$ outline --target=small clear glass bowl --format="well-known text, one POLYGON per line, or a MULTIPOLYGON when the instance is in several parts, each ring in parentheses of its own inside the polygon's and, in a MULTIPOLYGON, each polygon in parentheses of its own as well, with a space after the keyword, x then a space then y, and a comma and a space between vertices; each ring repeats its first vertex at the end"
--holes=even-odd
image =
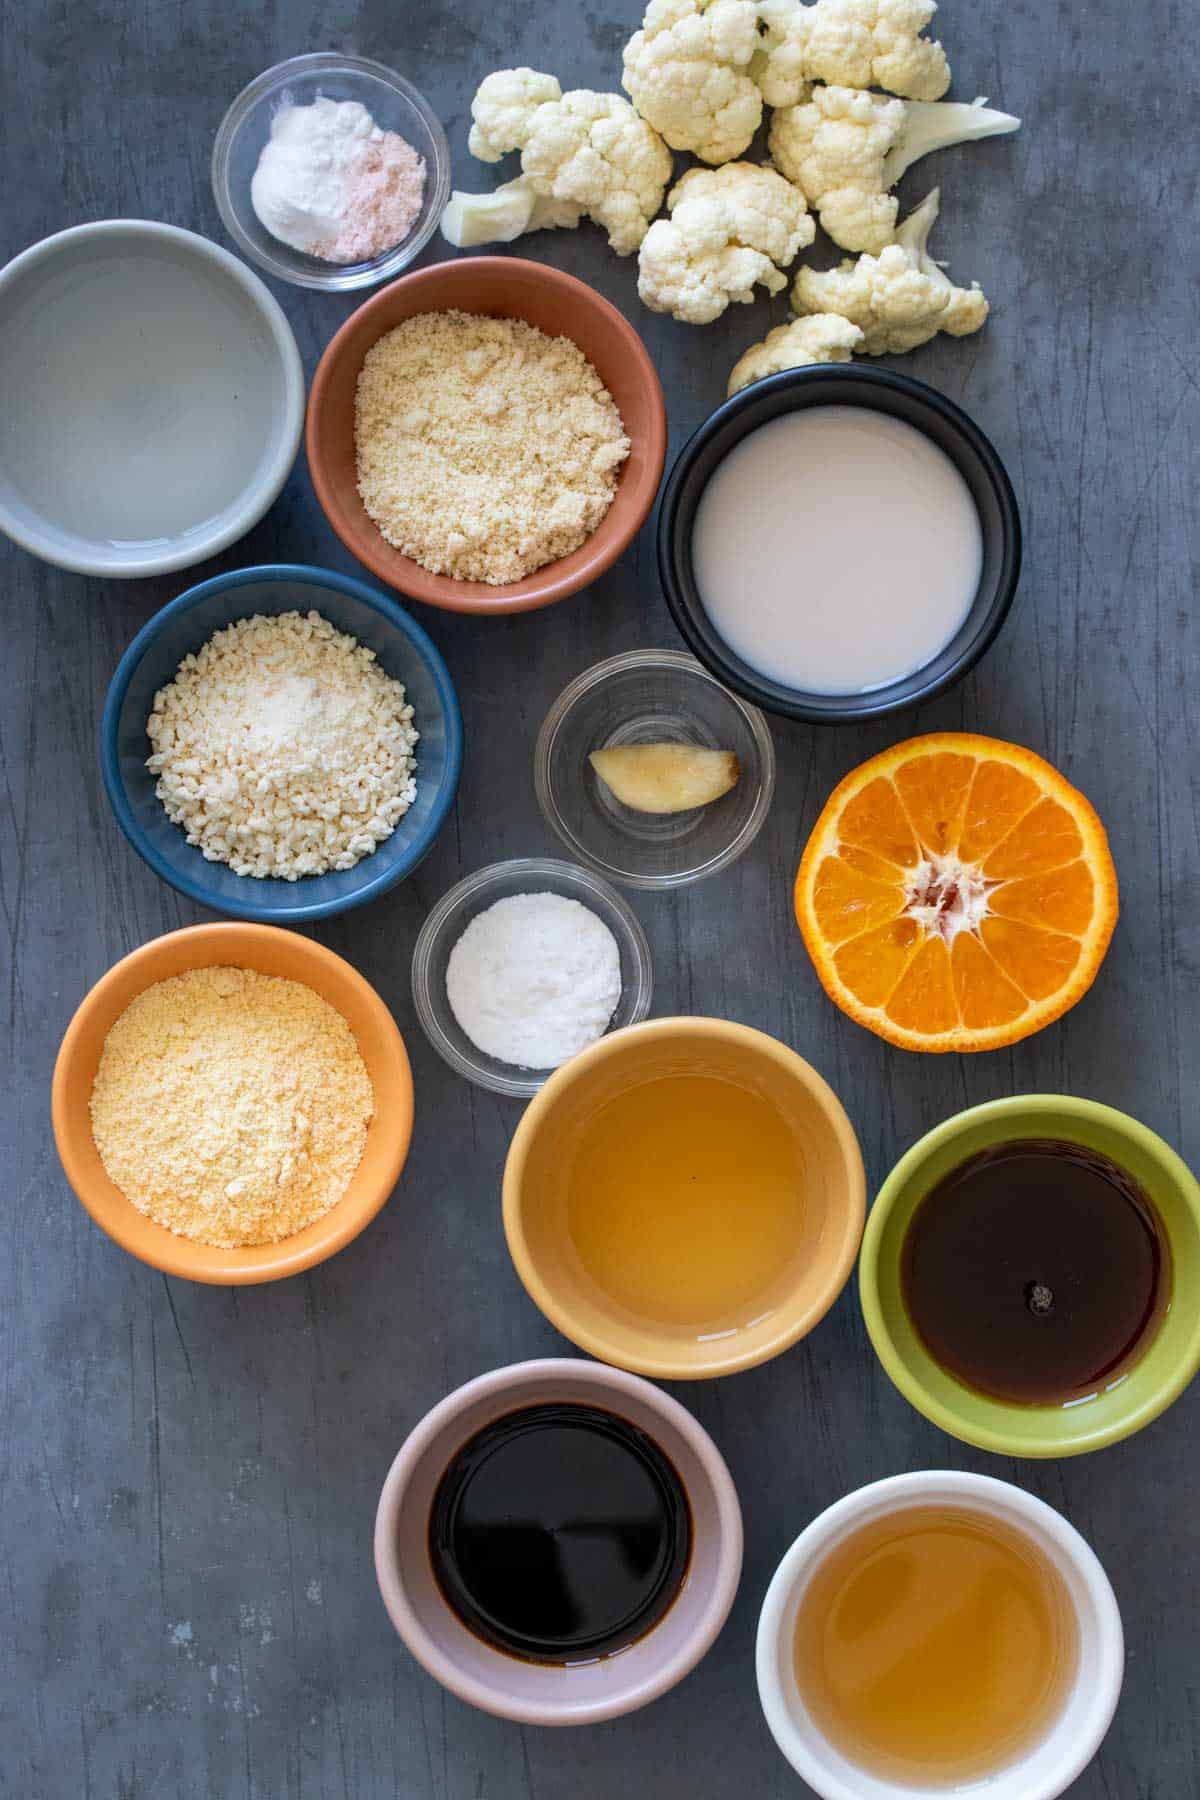
POLYGON ((748 848, 762 826, 773 798, 776 754, 763 713, 725 688, 691 655, 662 649, 628 652, 595 665, 576 678, 555 700, 540 729, 533 760, 537 799, 546 821, 578 861, 610 880, 642 889, 665 889, 707 877, 728 866, 748 848), (736 752, 741 775, 733 790, 707 806, 667 815, 640 813, 619 802, 591 768, 588 753, 599 748, 658 742, 687 744, 736 752))
POLYGON ((214 144, 211 171, 214 196, 222 221, 242 252, 271 275, 303 287, 328 291, 347 291, 369 287, 396 275, 411 263, 430 238, 439 221, 451 188, 451 158, 446 138, 438 116, 414 86, 380 63, 354 56, 323 52, 297 56, 264 71, 237 96, 220 124, 214 144), (260 222, 251 203, 251 181, 276 112, 285 101, 308 105, 320 97, 362 103, 381 128, 400 133, 425 160, 426 180, 421 209, 406 238, 370 262, 333 264, 297 251, 274 237, 260 222))
POLYGON ((450 952, 472 919, 497 901, 515 894, 547 891, 580 901, 602 920, 615 936, 620 954, 622 989, 608 1032, 643 1021, 649 1013, 652 997, 652 970, 649 946, 640 924, 626 902, 604 882, 583 868, 555 859, 523 858, 487 866, 454 886, 428 914, 414 947, 412 979, 416 1012, 432 1045, 453 1069, 479 1085, 510 1097, 527 1098, 538 1092, 553 1070, 528 1070, 497 1060, 480 1050, 463 1031, 451 1009, 446 992, 446 971, 450 952))

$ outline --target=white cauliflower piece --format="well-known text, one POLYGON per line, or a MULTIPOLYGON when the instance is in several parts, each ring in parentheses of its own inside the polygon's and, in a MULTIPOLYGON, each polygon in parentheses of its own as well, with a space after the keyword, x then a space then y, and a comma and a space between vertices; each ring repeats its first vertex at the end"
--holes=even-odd
MULTIPOLYGON (((533 195, 524 224, 520 222, 526 191, 514 183, 496 191, 493 240, 508 241, 526 231, 576 225, 586 215, 607 231, 611 247, 621 256, 637 251, 651 220, 661 208, 673 158, 660 137, 620 95, 583 90, 562 91, 553 77, 526 68, 494 72, 483 81, 472 103, 471 149, 491 162, 513 150, 521 151, 522 178, 533 195)), ((447 237, 456 244, 486 242, 485 196, 457 195, 452 199, 447 237)))
POLYGON ((935 188, 899 229, 895 242, 885 247, 878 256, 863 254, 828 271, 801 269, 793 287, 792 304, 798 315, 835 313, 859 328, 863 336, 863 352, 868 355, 905 354, 941 332, 960 337, 978 331, 988 317, 989 305, 977 282, 967 289, 954 285, 927 252, 928 237, 939 211, 939 190, 935 188))
POLYGON ((804 11, 804 57, 806 72, 811 80, 861 89, 879 87, 912 100, 937 101, 948 90, 951 78, 948 62, 941 44, 921 36, 937 9, 934 0, 818 0, 804 11))
POLYGON ((899 204, 883 187, 884 161, 904 126, 905 102, 840 86, 818 87, 808 102, 775 111, 769 136, 769 149, 776 167, 798 186, 818 212, 823 227, 842 248, 879 250, 894 237, 899 204))
POLYGON ((573 89, 558 102, 536 110, 522 152, 522 171, 545 197, 578 206, 608 233, 610 245, 621 256, 637 251, 654 216, 661 210, 665 189, 672 172, 672 156, 658 133, 620 95, 573 89))
POLYGON ((487 193, 474 194, 458 190, 452 192, 440 219, 440 229, 446 240, 456 248, 464 249, 495 242, 511 242, 519 236, 545 229, 574 228, 581 222, 582 210, 577 206, 546 198, 538 193, 527 176, 521 176, 487 193))
POLYGON ((759 47, 749 69, 767 105, 776 108, 797 105, 808 99, 811 86, 808 56, 809 22, 815 8, 800 4, 800 0, 758 0, 759 28, 759 47))
POLYGON ((511 152, 522 148, 527 139, 534 112, 542 105, 559 101, 563 95, 557 78, 525 67, 495 71, 480 84, 471 105, 472 125, 469 137, 469 148, 472 155, 482 161, 495 162, 511 152))
POLYGON ((761 123, 763 96, 748 70, 759 47, 757 0, 650 0, 642 26, 624 47, 622 84, 640 116, 656 129, 672 149, 691 152, 709 164, 723 164, 743 154, 761 123))
POLYGON ((831 313, 818 313, 795 319, 772 330, 763 341, 750 347, 736 363, 730 375, 727 392, 730 397, 748 385, 780 371, 817 364, 850 362, 853 352, 863 346, 864 335, 861 329, 847 318, 831 313))
POLYGON ((816 86, 808 102, 775 111, 769 138, 770 153, 777 167, 803 191, 830 237, 843 248, 879 254, 894 238, 899 204, 890 191, 909 167, 927 153, 968 140, 1016 131, 1021 120, 988 108, 983 98, 970 103, 906 101, 868 93, 846 86, 816 86))
POLYGON ((816 234, 801 193, 775 171, 746 163, 729 163, 717 169, 691 169, 667 198, 671 217, 652 224, 639 253, 639 295, 648 307, 690 323, 708 323, 720 316, 731 302, 751 302, 756 284, 778 293, 786 283, 781 271, 816 234))

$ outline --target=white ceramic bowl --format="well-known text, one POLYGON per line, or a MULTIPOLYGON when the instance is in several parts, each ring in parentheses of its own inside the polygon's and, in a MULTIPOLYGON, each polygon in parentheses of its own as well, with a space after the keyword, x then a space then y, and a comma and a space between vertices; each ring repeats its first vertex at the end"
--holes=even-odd
POLYGON ((304 378, 296 342, 282 310, 260 279, 233 255, 195 234, 160 222, 108 220, 66 229, 22 252, 0 274, 0 528, 29 552, 59 566, 91 575, 137 578, 188 567, 231 545, 257 523, 280 492, 297 455, 304 414, 304 378))
POLYGON ((760 1616, 756 1657, 759 1694, 769 1728, 785 1757, 822 1800, 946 1800, 946 1786, 919 1787, 878 1778, 851 1763, 822 1733, 805 1706, 793 1673, 794 1638, 800 1603, 810 1579, 835 1545, 869 1522, 910 1506, 947 1505, 999 1519, 1031 1539, 1059 1572, 1077 1616, 1080 1661, 1056 1720, 1042 1739, 1017 1760, 970 1785, 974 1800, 1057 1800, 1091 1761, 1111 1722, 1121 1691, 1124 1653, 1121 1621, 1114 1593, 1099 1560, 1080 1534, 1050 1506, 1006 1482, 965 1472, 931 1471, 894 1476, 851 1493, 819 1515, 789 1548, 770 1583, 760 1616))

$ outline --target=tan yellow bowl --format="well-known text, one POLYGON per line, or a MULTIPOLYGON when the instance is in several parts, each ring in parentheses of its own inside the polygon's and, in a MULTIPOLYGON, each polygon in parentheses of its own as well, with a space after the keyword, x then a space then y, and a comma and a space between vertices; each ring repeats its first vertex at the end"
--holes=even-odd
POLYGON ((503 1217, 510 1253, 527 1292, 553 1325, 582 1349, 615 1366, 660 1379, 702 1379, 727 1374, 768 1361, 808 1333, 831 1307, 851 1273, 865 1217, 865 1173, 854 1129, 835 1094, 811 1066, 788 1047, 755 1029, 715 1019, 680 1017, 643 1023, 609 1034, 555 1072, 524 1113, 510 1147, 503 1183, 503 1217), (629 1087, 663 1076, 687 1073, 729 1080, 766 1098, 789 1123, 802 1149, 806 1188, 802 1243, 794 1274, 763 1317, 715 1339, 627 1312, 597 1285, 583 1266, 569 1234, 568 1201, 572 1141, 582 1124, 601 1106, 629 1087))
POLYGON ((332 1256, 362 1231, 387 1200, 405 1163, 412 1131, 413 1093, 410 1066, 401 1036, 384 1002, 347 961, 312 941, 277 927, 246 923, 219 923, 178 930, 149 942, 117 963, 88 993, 69 1024, 56 1061, 52 1092, 53 1127, 60 1157, 72 1189, 95 1221, 121 1248, 163 1272, 210 1284, 239 1285, 270 1281, 297 1273, 332 1256), (228 1250, 200 1244, 173 1233, 141 1214, 107 1176, 92 1135, 89 1103, 104 1040, 115 1021, 135 997, 156 982, 195 968, 230 965, 301 982, 313 989, 347 1019, 375 1088, 375 1108, 361 1162, 343 1198, 313 1225, 276 1244, 228 1250))

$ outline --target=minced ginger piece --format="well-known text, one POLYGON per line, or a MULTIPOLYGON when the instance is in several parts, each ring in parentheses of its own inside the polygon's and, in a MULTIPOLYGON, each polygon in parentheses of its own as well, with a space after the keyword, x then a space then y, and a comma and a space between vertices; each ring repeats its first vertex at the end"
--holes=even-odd
POLYGON ((515 582, 576 549, 595 531, 609 509, 630 444, 615 402, 588 359, 570 338, 548 336, 524 321, 450 311, 417 315, 388 332, 368 351, 358 382, 356 401, 357 480, 364 507, 387 541, 434 574, 497 585, 515 582))
POLYGON ((375 1103, 372 1083, 350 1027, 334 1007, 304 983, 228 966, 212 966, 159 981, 138 995, 113 1024, 105 1040, 91 1096, 92 1133, 108 1176, 137 1209, 168 1229, 191 1240, 223 1248, 273 1243, 289 1237, 322 1216, 342 1197, 361 1160, 375 1103))

